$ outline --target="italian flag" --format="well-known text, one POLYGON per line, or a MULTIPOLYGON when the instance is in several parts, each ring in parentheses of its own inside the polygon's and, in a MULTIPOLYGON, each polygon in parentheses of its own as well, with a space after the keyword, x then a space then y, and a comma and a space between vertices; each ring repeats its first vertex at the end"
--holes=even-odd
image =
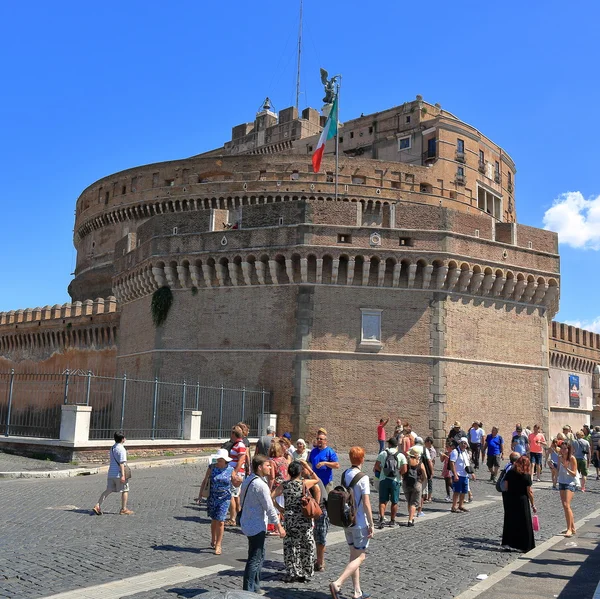
POLYGON ((317 174, 320 170, 321 163, 325 148, 326 142, 337 135, 338 127, 338 98, 336 94, 329 116, 323 129, 317 145, 317 147, 312 157, 313 171, 317 174))

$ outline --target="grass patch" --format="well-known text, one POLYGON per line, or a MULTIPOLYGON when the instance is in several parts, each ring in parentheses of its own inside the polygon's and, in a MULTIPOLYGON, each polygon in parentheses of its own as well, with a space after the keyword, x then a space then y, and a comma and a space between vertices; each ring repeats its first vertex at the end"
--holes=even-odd
POLYGON ((176 455, 175 452, 171 451, 165 451, 163 455, 167 457, 174 457, 176 455))

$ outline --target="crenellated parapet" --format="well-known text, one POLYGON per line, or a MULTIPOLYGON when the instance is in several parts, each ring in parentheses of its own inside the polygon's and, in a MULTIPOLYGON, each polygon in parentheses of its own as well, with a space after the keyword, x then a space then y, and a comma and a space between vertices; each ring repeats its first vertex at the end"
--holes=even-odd
POLYGON ((559 284, 557 278, 530 271, 513 270, 483 263, 460 262, 443 256, 377 252, 362 252, 354 250, 332 251, 303 248, 295 251, 256 251, 227 255, 219 254, 147 261, 131 272, 123 273, 112 282, 118 301, 125 303, 150 294, 159 287, 167 286, 173 289, 213 289, 227 287, 240 287, 307 284, 358 287, 400 288, 415 291, 442 291, 449 294, 467 296, 509 303, 534 306, 546 309, 549 315, 556 313, 559 299, 559 284))
POLYGON ((110 297, 71 303, 5 312, 0 313, 0 357, 13 361, 46 359, 55 353, 63 352, 68 349, 91 350, 116 349, 120 314, 115 296, 110 297))
POLYGON ((593 374, 595 369, 600 363, 600 334, 567 324, 553 321, 551 327, 549 342, 550 356, 550 365, 555 368, 593 374))
POLYGON ((105 299, 99 298, 92 300, 79 301, 57 305, 23 309, 4 312, 0 312, 0 326, 42 321, 59 320, 102 314, 108 314, 117 312, 117 300, 113 295, 105 299))

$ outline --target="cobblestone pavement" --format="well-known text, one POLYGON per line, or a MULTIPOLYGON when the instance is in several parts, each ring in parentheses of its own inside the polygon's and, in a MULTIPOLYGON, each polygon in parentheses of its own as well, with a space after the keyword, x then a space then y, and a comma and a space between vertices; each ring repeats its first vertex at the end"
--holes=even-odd
MULTIPOLYGON (((208 589, 239 589, 246 556, 246 539, 237 531, 226 531, 223 556, 214 556, 209 547, 210 533, 205 511, 192 504, 206 467, 194 464, 135 471, 131 483, 130 506, 137 514, 129 517, 118 515, 118 496, 110 496, 104 506, 106 514, 100 517, 90 515, 90 509, 103 489, 106 478, 102 475, 61 479, 0 480, 0 597, 34 599, 69 590, 101 584, 179 565, 201 567, 223 564, 223 573, 132 595, 136 599, 169 599, 200 596, 208 589)), ((434 489, 437 499, 413 528, 399 527, 378 532, 372 542, 361 572, 363 589, 374 597, 439 598, 454 597, 475 583, 478 574, 490 574, 516 558, 518 554, 501 552, 499 546, 503 514, 500 499, 493 486, 485 480, 474 483, 475 502, 469 514, 450 514, 449 505, 443 501, 443 481, 437 478, 434 489)), ((328 549, 326 572, 317 574, 309 583, 299 586, 283 584, 282 541, 276 538, 269 538, 264 587, 268 597, 318 599, 328 597, 328 584, 344 567, 349 554, 339 529, 333 528, 328 549)), ((536 499, 542 527, 536 538, 540 542, 559 532, 565 525, 558 493, 547 483, 535 483, 536 499)), ((588 493, 576 493, 573 503, 576 519, 595 511, 600 501, 600 482, 590 481, 588 493)), ((399 513, 405 518, 407 505, 402 501, 399 513)), ((371 472, 371 461, 365 465, 365 471, 371 472)), ((372 496, 372 505, 376 507, 377 497, 372 496)), ((346 596, 350 596, 350 587, 345 587, 346 596)))
POLYGON ((77 464, 62 463, 43 458, 37 459, 6 453, 0 450, 0 472, 16 472, 39 471, 61 470, 72 469, 79 467, 77 464))

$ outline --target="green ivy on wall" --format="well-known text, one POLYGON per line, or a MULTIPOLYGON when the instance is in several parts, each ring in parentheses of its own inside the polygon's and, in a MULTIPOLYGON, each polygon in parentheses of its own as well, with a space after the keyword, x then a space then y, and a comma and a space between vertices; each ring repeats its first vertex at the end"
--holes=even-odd
POLYGON ((167 317, 173 301, 173 295, 171 290, 168 286, 163 286, 155 291, 152 297, 151 308, 153 323, 157 327, 163 324, 167 317))

